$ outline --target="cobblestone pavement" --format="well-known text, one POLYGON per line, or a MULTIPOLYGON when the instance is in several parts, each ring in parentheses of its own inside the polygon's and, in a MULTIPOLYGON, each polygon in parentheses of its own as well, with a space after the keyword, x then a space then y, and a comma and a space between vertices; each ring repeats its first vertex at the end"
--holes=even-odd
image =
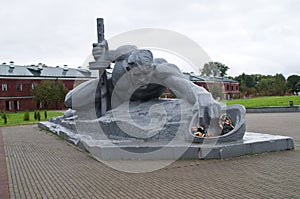
POLYGON ((300 113, 273 113, 271 114, 246 114, 247 130, 273 134, 287 135, 294 138, 296 149, 288 151, 268 153, 241 157, 223 160, 179 160, 165 168, 150 173, 134 174, 114 170, 95 160, 72 145, 45 131, 41 131, 35 126, 6 127, 2 129, 8 177, 10 198, 132 198, 262 198, 300 198, 300 131, 300 113))

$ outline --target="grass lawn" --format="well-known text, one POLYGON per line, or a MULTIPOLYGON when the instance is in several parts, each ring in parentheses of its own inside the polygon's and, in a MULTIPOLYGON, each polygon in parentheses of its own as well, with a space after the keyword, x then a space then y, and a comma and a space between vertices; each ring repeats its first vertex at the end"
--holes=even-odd
MULTIPOLYGON (((13 113, 8 112, 6 113, 7 117, 7 124, 4 124, 4 119, 2 119, 2 115, 1 113, 0 122, 0 126, 8 126, 17 125, 30 124, 34 124, 39 122, 39 121, 34 119, 34 112, 29 112, 30 114, 30 120, 28 121, 24 121, 24 112, 21 112, 13 113)), ((60 112, 47 111, 47 117, 49 118, 58 116, 62 116, 64 114, 60 112)), ((49 119, 46 119, 44 115, 44 111, 40 111, 41 121, 46 121, 49 119)))
POLYGON ((259 107, 278 106, 290 106, 289 101, 293 101, 295 107, 300 105, 300 96, 273 96, 271 97, 263 97, 244 99, 238 99, 223 101, 221 102, 225 102, 227 105, 236 104, 241 104, 245 106, 247 108, 259 107))

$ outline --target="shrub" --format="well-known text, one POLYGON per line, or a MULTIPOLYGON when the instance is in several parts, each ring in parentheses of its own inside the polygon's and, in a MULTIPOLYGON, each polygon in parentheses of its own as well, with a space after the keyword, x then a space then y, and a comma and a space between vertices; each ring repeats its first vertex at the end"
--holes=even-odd
POLYGON ((41 119, 40 112, 38 110, 37 114, 37 118, 39 122, 41 119))
POLYGON ((24 121, 29 121, 30 119, 29 111, 25 111, 24 114, 24 121))
POLYGON ((3 112, 2 115, 2 119, 4 120, 4 124, 7 124, 7 117, 6 112, 3 112))
POLYGON ((37 111, 34 111, 34 119, 37 120, 37 111))

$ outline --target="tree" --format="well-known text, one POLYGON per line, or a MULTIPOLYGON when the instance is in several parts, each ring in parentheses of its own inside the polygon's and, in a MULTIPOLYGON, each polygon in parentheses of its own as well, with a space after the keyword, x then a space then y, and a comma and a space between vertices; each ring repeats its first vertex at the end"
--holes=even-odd
POLYGON ((286 82, 285 77, 281 74, 277 74, 274 76, 269 75, 265 76, 261 76, 260 80, 257 84, 257 86, 256 86, 258 91, 261 96, 281 96, 285 95, 287 89, 286 86, 286 82))
POLYGON ((255 87, 256 83, 258 82, 257 77, 257 75, 248 75, 244 73, 241 74, 243 75, 240 75, 234 78, 237 81, 241 84, 244 83, 245 85, 245 87, 252 88, 250 87, 255 87))
POLYGON ((229 67, 219 62, 207 62, 209 63, 205 63, 201 72, 201 75, 209 76, 214 75, 212 76, 217 77, 219 76, 223 77, 225 76, 227 71, 229 68, 229 67))
POLYGON ((57 104, 60 102, 64 101, 65 95, 67 94, 68 90, 67 90, 62 82, 57 82, 54 87, 54 88, 56 95, 55 94, 53 100, 56 104, 56 108, 58 108, 57 104))
POLYGON ((276 74, 274 78, 275 78, 275 86, 273 95, 280 96, 282 96, 286 94, 287 89, 286 85, 286 81, 285 77, 281 74, 276 74))
POLYGON ((274 78, 270 78, 269 77, 265 78, 261 79, 261 80, 258 84, 257 86, 259 94, 262 96, 269 96, 273 95, 275 86, 275 80, 274 78))
POLYGON ((45 80, 44 82, 44 79, 41 83, 36 85, 32 92, 36 101, 42 102, 46 108, 47 108, 50 103, 52 102, 55 95, 56 94, 53 88, 54 88, 54 86, 53 82, 45 80))
POLYGON ((50 103, 55 102, 59 102, 63 101, 64 97, 67 92, 67 91, 64 86, 63 83, 50 81, 44 80, 46 81, 42 81, 39 85, 38 83, 32 91, 33 96, 34 95, 36 101, 42 102, 44 105, 46 109, 47 109, 50 103))
POLYGON ((254 97, 257 93, 257 89, 256 89, 258 81, 258 75, 248 75, 244 73, 241 74, 243 75, 240 75, 234 78, 234 79, 240 83, 240 91, 242 96, 247 96, 254 95, 254 97))
POLYGON ((246 75, 244 81, 245 79, 245 83, 246 87, 250 88, 255 87, 256 83, 257 83, 254 76, 252 75, 246 75))
POLYGON ((205 63, 201 72, 201 75, 209 76, 213 74, 212 73, 211 64, 210 65, 211 62, 207 63, 205 63))
POLYGON ((214 62, 214 63, 216 66, 219 72, 221 77, 225 77, 227 74, 227 72, 230 68, 227 66, 219 62, 214 62))
POLYGON ((287 80, 287 89, 292 93, 295 95, 297 95, 298 92, 300 92, 300 76, 296 75, 292 75, 288 77, 287 80))
POLYGON ((219 82, 215 82, 211 84, 208 84, 208 91, 210 92, 214 99, 223 99, 223 93, 222 84, 218 83, 219 82))

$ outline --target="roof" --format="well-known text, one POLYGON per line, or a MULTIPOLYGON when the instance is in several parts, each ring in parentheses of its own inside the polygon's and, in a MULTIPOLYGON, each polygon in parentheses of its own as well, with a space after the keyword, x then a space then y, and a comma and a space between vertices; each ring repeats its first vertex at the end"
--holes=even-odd
POLYGON ((224 82, 233 83, 237 83, 239 82, 232 79, 221 77, 216 77, 204 76, 192 74, 186 73, 184 73, 185 77, 186 75, 187 77, 190 81, 197 82, 224 82))
MULTIPOLYGON (((98 71, 96 70, 91 70, 79 68, 54 67, 44 66, 43 67, 39 66, 25 66, 15 65, 12 67, 9 65, 5 64, 1 64, 0 67, 0 77, 42 77, 47 78, 51 77, 64 78, 94 78, 98 77, 98 71)), ((219 77, 212 77, 196 75, 194 74, 184 73, 184 76, 191 81, 196 82, 207 82, 211 81, 216 82, 222 82, 237 83, 239 82, 231 79, 219 77)), ((111 76, 111 72, 107 71, 108 76, 111 76)))
POLYGON ((45 67, 39 66, 41 67, 33 66, 24 66, 16 65, 12 66, 4 64, 0 64, 0 77, 48 77, 69 78, 94 78, 98 76, 98 71, 91 71, 87 69, 76 68, 58 67, 48 67, 50 66, 45 67))

